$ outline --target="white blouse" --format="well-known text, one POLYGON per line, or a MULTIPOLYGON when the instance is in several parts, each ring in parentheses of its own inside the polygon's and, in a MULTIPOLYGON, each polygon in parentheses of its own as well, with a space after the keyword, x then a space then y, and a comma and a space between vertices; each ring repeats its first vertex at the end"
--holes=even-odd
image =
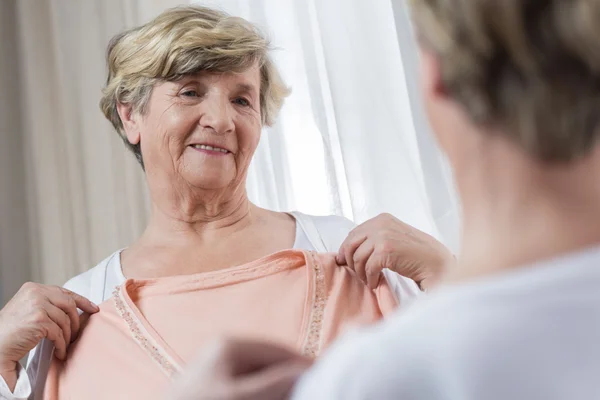
MULTIPOLYGON (((296 236, 294 248, 320 252, 336 252, 356 224, 345 218, 338 216, 311 216, 297 212, 290 213, 296 220, 296 236)), ((88 271, 73 278, 65 284, 66 288, 89 299, 94 303, 99 304, 111 297, 114 289, 125 281, 121 266, 119 250, 88 271)), ((15 400, 41 399, 46 377, 53 354, 54 346, 50 341, 44 339, 30 354, 26 371, 20 370, 16 387, 14 391, 10 392, 5 381, 0 376, 0 399, 15 400)), ((384 270, 384 276, 395 294, 400 305, 404 307, 414 300, 421 293, 415 282, 388 270, 384 270)))

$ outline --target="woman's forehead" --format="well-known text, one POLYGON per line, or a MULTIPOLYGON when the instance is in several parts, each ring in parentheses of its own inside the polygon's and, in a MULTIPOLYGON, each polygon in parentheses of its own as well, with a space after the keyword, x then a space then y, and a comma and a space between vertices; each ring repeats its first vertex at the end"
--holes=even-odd
POLYGON ((257 65, 243 71, 237 72, 224 72, 206 71, 206 70, 184 76, 176 82, 183 83, 193 82, 194 81, 204 83, 221 83, 236 87, 236 88, 248 91, 259 90, 260 82, 260 70, 257 65))

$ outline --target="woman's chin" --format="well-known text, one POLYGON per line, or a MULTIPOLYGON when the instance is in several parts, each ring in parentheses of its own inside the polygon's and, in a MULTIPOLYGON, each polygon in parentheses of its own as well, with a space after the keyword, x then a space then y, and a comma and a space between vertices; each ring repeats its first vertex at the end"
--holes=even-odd
POLYGON ((204 190, 218 190, 227 188, 230 184, 232 180, 222 176, 208 176, 204 175, 200 176, 196 176, 192 176, 185 180, 187 180, 191 187, 204 190))

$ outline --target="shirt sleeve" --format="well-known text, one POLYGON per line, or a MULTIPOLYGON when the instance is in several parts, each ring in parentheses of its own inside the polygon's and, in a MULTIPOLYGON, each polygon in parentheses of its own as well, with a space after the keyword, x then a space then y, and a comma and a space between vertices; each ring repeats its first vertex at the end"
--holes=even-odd
POLYGON ((53 355, 54 347, 50 340, 44 339, 30 352, 26 370, 19 365, 17 385, 12 393, 5 382, 0 376, 0 400, 31 400, 41 398, 41 393, 43 393, 43 386, 45 382, 53 355))
POLYGON ((10 391, 8 386, 5 380, 0 376, 0 399, 5 400, 28 400, 32 393, 32 386, 28 375, 25 369, 24 370, 19 363, 17 372, 18 374, 18 378, 15 389, 14 391, 10 391))

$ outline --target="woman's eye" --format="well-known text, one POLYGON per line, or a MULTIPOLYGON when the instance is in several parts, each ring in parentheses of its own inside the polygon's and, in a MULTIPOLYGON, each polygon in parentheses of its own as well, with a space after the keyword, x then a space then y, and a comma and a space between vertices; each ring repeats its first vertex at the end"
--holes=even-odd
POLYGON ((250 106, 250 102, 247 99, 243 98, 236 98, 234 101, 234 103, 245 107, 250 106))
POLYGON ((187 90, 182 93, 182 96, 187 97, 197 97, 199 96, 197 91, 195 90, 187 90))

